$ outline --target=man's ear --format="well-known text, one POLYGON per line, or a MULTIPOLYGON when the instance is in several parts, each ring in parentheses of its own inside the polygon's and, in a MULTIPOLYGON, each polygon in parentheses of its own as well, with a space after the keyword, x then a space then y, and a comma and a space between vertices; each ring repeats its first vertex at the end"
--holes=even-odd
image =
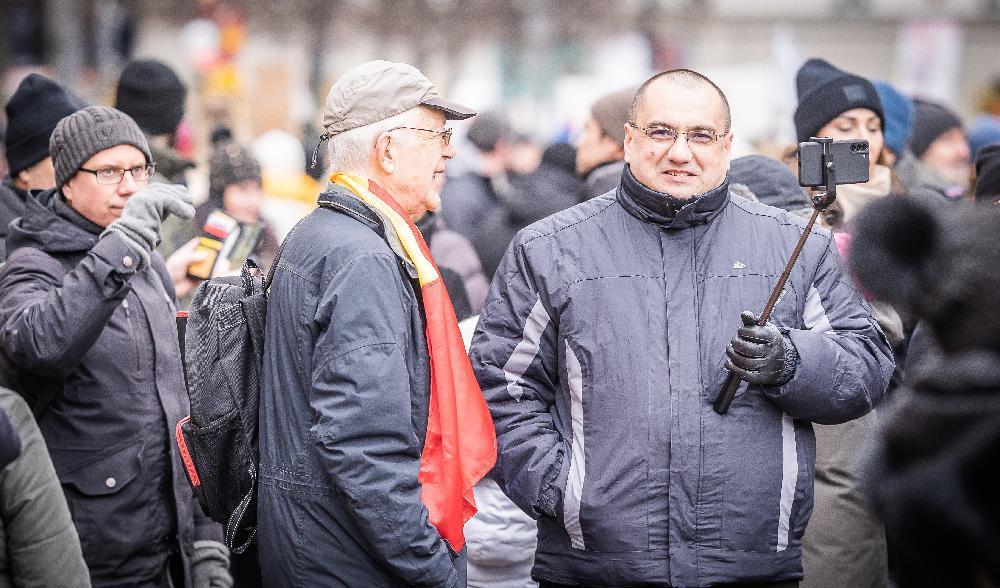
POLYGON ((629 154, 630 152, 630 147, 633 141, 632 131, 634 130, 627 123, 624 125, 625 129, 625 136, 622 147, 623 154, 623 158, 626 163, 631 163, 629 154))
POLYGON ((27 189, 27 187, 31 185, 31 176, 28 170, 28 169, 22 170, 17 173, 15 178, 14 178, 19 187, 25 187, 21 189, 27 189))
POLYGON ((72 178, 66 182, 59 191, 61 192, 66 202, 72 204, 74 197, 73 178, 72 178))
POLYGON ((375 149, 375 157, 377 166, 386 174, 394 173, 397 161, 398 151, 389 133, 384 133, 376 140, 375 149))

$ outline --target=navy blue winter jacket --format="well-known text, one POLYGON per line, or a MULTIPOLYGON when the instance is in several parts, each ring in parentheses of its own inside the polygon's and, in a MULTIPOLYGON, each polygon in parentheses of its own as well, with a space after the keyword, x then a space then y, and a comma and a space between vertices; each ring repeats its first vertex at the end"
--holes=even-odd
POLYGON ((498 270, 472 343, 472 362, 495 421, 500 451, 496 477, 511 499, 538 520, 539 538, 533 577, 542 580, 598 586, 702 586, 730 582, 801 579, 800 540, 811 512, 815 447, 811 423, 841 423, 868 413, 882 397, 893 367, 890 349, 861 297, 843 273, 830 232, 814 228, 771 318, 796 347, 800 360, 792 380, 780 387, 741 386, 727 415, 716 415, 711 406, 726 376, 724 350, 739 326, 741 310, 761 310, 806 223, 788 212, 730 196, 727 182, 671 215, 662 209, 666 197, 641 185, 626 167, 620 188, 531 225, 517 235, 498 270))

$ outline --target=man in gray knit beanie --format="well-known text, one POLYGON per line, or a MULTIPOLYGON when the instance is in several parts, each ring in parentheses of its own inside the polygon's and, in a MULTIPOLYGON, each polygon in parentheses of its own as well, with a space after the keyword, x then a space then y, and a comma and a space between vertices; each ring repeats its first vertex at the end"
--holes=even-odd
MULTIPOLYGON (((10 254, 0 273, 0 373, 7 384, 33 400, 47 447, 69 504, 92 584, 97 585, 232 587, 221 527, 204 516, 186 479, 177 446, 171 442, 173 428, 189 411, 175 321, 176 301, 170 266, 154 249, 159 240, 162 220, 171 214, 190 219, 195 212, 185 187, 149 182, 155 166, 145 137, 131 117, 110 107, 88 107, 58 121, 49 141, 57 185, 27 200, 24 215, 10 226, 7 239, 10 254)), ((68 577, 66 585, 84 585, 68 577)))
POLYGON ((155 168, 146 138, 132 118, 114 108, 91 106, 64 118, 57 125, 50 140, 50 151, 55 169, 57 186, 68 204, 85 218, 105 229, 101 237, 115 231, 141 258, 140 268, 148 266, 150 254, 159 242, 161 221, 170 213, 186 219, 194 215, 192 200, 185 187, 165 184, 146 185, 155 168))

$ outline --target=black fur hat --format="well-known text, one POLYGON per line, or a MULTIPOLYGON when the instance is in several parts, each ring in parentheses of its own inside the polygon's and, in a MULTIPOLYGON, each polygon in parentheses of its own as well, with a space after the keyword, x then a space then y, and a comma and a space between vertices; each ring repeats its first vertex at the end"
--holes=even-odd
POLYGON ((1000 209, 973 206, 941 209, 907 196, 890 195, 871 204, 855 219, 854 236, 849 258, 852 271, 865 290, 927 322, 943 349, 948 352, 978 348, 1000 350, 1000 209))

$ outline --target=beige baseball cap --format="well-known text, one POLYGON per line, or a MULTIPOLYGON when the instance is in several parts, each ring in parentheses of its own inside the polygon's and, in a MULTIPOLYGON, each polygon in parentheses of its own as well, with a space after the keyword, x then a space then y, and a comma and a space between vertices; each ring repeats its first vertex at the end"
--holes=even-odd
POLYGON ((325 101, 323 125, 327 137, 386 119, 421 105, 440 110, 448 120, 460 120, 470 118, 476 114, 473 110, 441 97, 432 82, 416 68, 407 64, 376 60, 354 67, 341 76, 331 88, 325 101))

